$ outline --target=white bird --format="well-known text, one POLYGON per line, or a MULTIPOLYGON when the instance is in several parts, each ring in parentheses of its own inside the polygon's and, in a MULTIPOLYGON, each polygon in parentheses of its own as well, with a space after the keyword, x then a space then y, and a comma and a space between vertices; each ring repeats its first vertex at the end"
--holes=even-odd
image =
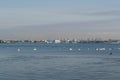
POLYGON ((104 48, 100 48, 101 51, 107 50, 104 48))
POLYGON ((19 52, 20 50, 18 47, 17 51, 19 52))
POLYGON ((81 49, 78 49, 79 52, 81 49))
POLYGON ((38 49, 35 48, 32 50, 36 51, 38 49))
POLYGON ((98 49, 100 48, 96 48, 96 51, 100 50, 98 49))
POLYGON ((72 51, 72 48, 69 48, 70 51, 72 51))

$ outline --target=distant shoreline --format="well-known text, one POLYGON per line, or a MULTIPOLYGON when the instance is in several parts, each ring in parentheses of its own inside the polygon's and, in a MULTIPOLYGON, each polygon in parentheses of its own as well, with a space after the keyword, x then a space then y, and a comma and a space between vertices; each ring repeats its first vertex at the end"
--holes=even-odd
POLYGON ((22 44, 27 43, 25 44, 29 43, 28 44, 34 43, 47 44, 55 43, 56 44, 67 43, 65 44, 72 43, 102 43, 115 44, 120 44, 120 40, 33 40, 35 41, 27 40, 0 40, 0 44, 13 44, 17 43, 22 44))

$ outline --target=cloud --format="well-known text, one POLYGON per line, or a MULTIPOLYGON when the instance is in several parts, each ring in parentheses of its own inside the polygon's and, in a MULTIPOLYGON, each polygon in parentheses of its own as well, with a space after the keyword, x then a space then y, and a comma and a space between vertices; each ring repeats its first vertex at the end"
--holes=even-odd
POLYGON ((101 12, 97 12, 94 10, 90 11, 92 10, 83 10, 79 11, 62 9, 59 10, 55 9, 35 9, 33 8, 29 9, 25 8, 27 9, 5 9, 0 11, 0 27, 5 28, 19 26, 36 25, 40 25, 49 24, 49 25, 53 24, 66 23, 77 22, 96 21, 107 20, 119 18, 119 16, 116 16, 115 13, 118 14, 119 11, 113 12, 115 11, 101 12), (105 16, 108 15, 109 12, 109 16, 105 16), (114 14, 114 16, 110 16, 112 15, 114 14))
POLYGON ((120 10, 104 10, 106 11, 101 11, 90 13, 90 15, 96 15, 99 16, 97 15, 102 16, 120 16, 120 10))
POLYGON ((72 15, 78 15, 89 16, 93 16, 97 17, 101 16, 108 17, 106 16, 113 17, 113 16, 116 17, 116 16, 120 18, 119 15, 120 17, 120 11, 118 8, 117 10, 113 9, 80 9, 76 10, 66 11, 65 14, 72 15))

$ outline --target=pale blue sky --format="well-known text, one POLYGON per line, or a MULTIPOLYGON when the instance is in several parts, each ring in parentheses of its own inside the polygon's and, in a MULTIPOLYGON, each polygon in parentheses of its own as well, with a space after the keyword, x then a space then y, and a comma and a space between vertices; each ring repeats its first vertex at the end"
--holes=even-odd
POLYGON ((119 25, 120 19, 120 0, 0 0, 0 39, 49 39, 68 38, 83 38, 81 39, 88 38, 102 38, 106 39, 111 38, 116 39, 120 39, 120 31, 119 33, 120 27, 120 23, 119 25))

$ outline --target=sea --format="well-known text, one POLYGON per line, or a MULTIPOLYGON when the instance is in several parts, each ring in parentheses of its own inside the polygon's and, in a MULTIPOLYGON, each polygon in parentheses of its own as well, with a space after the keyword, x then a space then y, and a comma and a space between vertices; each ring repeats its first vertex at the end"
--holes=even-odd
POLYGON ((13 44, 0 44, 0 80, 120 80, 120 44, 96 43, 64 43, 56 44, 52 43, 50 44, 30 43, 15 43, 13 44))

